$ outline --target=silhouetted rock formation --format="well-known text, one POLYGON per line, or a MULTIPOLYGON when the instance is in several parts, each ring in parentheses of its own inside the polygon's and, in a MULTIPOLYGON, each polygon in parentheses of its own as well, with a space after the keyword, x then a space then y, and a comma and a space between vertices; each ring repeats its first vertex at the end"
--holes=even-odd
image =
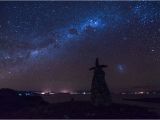
POLYGON ((95 67, 90 68, 90 70, 94 70, 94 74, 92 82, 91 91, 91 99, 93 103, 94 104, 99 106, 100 105, 110 105, 111 101, 110 91, 109 90, 105 81, 105 72, 101 69, 108 66, 104 65, 99 65, 99 62, 97 57, 96 60, 95 67))

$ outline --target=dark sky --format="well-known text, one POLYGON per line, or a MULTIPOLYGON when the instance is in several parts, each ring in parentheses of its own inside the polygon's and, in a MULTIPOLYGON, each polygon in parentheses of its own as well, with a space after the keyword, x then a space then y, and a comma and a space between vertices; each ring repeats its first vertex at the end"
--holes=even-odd
POLYGON ((93 73, 88 69, 94 65, 95 57, 100 57, 100 64, 107 64, 109 67, 105 69, 106 75, 106 81, 110 89, 113 91, 140 86, 145 86, 153 88, 158 88, 160 85, 160 2, 72 2, 25 2, 10 2, 0 2, 0 89, 5 87, 24 90, 49 90, 62 91, 66 90, 71 91, 82 89, 90 89, 91 82, 93 73))

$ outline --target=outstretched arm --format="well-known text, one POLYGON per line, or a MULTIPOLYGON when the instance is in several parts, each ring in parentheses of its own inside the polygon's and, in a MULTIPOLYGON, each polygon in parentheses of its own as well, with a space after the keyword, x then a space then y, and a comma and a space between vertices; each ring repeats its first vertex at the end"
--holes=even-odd
POLYGON ((93 67, 88 70, 94 70, 96 68, 94 67, 93 67))
POLYGON ((100 67, 108 67, 108 65, 100 65, 100 67))

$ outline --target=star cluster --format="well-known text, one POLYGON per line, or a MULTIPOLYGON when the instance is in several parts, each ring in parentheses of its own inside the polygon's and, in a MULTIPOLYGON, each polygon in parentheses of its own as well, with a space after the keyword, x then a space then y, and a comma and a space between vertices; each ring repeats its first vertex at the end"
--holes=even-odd
POLYGON ((9 87, 19 89, 30 89, 35 90, 50 89, 58 91, 65 89, 75 90, 78 89, 89 89, 92 76, 88 69, 92 64, 97 56, 100 57, 100 61, 109 65, 109 69, 105 71, 109 73, 107 81, 110 87, 113 91, 117 89, 138 86, 136 85, 145 86, 150 85, 154 87, 159 84, 160 58, 160 2, 135 1, 135 2, 128 1, 124 2, 74 2, 75 1, 69 2, 44 2, 40 1, 36 2, 10 2, 0 2, 0 16, 1 14, 0 24, 0 87, 9 87))

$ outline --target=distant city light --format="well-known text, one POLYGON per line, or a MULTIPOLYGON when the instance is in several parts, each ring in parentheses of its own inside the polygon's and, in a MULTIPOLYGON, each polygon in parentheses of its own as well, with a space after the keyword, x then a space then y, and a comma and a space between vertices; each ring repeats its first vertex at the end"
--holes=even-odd
POLYGON ((143 94, 145 93, 141 91, 140 93, 139 91, 139 94, 143 94))
POLYGON ((41 92, 42 95, 46 94, 44 93, 46 92, 41 92))
POLYGON ((67 90, 62 90, 61 93, 71 93, 67 90))
POLYGON ((135 95, 141 94, 145 94, 145 92, 141 91, 137 91, 139 92, 134 92, 135 95))
POLYGON ((30 96, 32 94, 29 93, 25 93, 26 96, 30 96))
POLYGON ((51 92, 48 93, 52 95, 52 94, 56 94, 55 93, 51 92))
POLYGON ((127 94, 142 95, 146 95, 153 94, 157 94, 157 92, 155 91, 150 92, 152 91, 135 91, 133 92, 121 92, 122 95, 127 94))
POLYGON ((22 96, 22 94, 20 93, 17 95, 22 96))

